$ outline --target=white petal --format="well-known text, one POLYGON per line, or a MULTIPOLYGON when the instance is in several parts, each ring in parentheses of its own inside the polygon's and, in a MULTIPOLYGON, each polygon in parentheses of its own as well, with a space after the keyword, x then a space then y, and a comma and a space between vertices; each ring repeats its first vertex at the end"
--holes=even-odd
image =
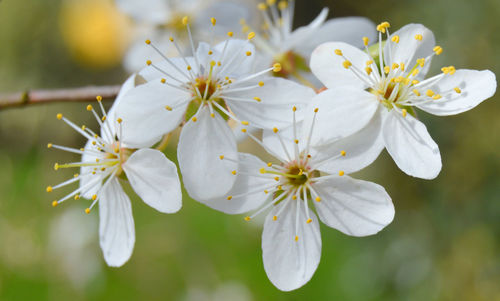
POLYGON ((183 179, 184 185, 190 196, 196 200, 204 200, 216 198, 225 195, 232 187, 237 177, 231 172, 238 169, 238 164, 228 160, 219 160, 221 155, 231 159, 236 160, 238 155, 237 153, 236 142, 231 130, 222 117, 216 113, 212 119, 208 107, 204 107, 198 114, 196 123, 191 120, 183 126, 181 133, 177 150, 179 164, 183 179))
POLYGON ((159 140, 165 134, 169 133, 179 125, 184 114, 188 103, 191 97, 188 93, 168 86, 160 82, 160 80, 157 80, 138 86, 126 93, 116 110, 116 117, 122 118, 123 136, 122 141, 127 145, 139 148, 150 146, 159 140), (166 104, 175 109, 171 111, 165 109, 166 104))
POLYGON ((173 213, 179 211, 182 205, 182 195, 179 178, 176 166, 173 162, 166 158, 162 152, 152 149, 140 149, 132 154, 122 166, 132 187, 145 203, 159 211, 165 213, 173 213))
POLYGON ((441 158, 438 146, 433 140, 427 131, 425 125, 413 117, 409 114, 405 117, 393 110, 387 116, 383 123, 383 135, 387 151, 388 151, 400 169, 409 175, 420 178, 427 179, 433 179, 438 175, 442 167, 441 158))
MULTIPOLYGON (((289 127, 279 129, 278 133, 276 133, 272 130, 264 130, 262 134, 262 141, 264 145, 268 148, 268 152, 275 156, 282 161, 289 161, 287 154, 293 157, 295 145, 294 138, 293 126, 287 126, 289 127)), ((302 122, 297 124, 297 135, 301 137, 302 122)), ((303 141, 301 139, 299 142, 299 149, 303 145, 303 141)))
MULTIPOLYGON (((96 181, 96 175, 91 174, 94 168, 93 166, 82 166, 80 169, 80 175, 83 175, 79 182, 79 187, 85 186, 91 182, 96 181)), ((89 199, 98 192, 102 185, 102 181, 97 181, 91 188, 86 190, 86 192, 81 194, 82 197, 89 199)), ((100 156, 96 156, 91 152, 87 152, 82 155, 82 162, 96 162, 96 159, 104 159, 100 156)), ((95 150, 95 148, 92 144, 92 142, 90 139, 86 144, 84 148, 86 150, 95 150)))
POLYGON ((365 62, 371 59, 366 53, 355 47, 342 42, 327 42, 317 47, 313 52, 311 56, 310 67, 313 74, 328 88, 332 88, 346 86, 350 86, 359 87, 363 89, 366 88, 366 84, 354 74, 352 70, 344 68, 343 63, 346 60, 341 56, 337 55, 333 52, 337 49, 341 50, 344 56, 355 66, 364 71, 365 62))
POLYGON ((279 289, 283 291, 290 291, 299 288, 309 281, 316 270, 320 260, 321 254, 321 241, 319 225, 317 218, 313 212, 309 209, 309 213, 312 223, 306 223, 306 217, 304 207, 297 208, 297 201, 290 202, 283 202, 276 206, 272 210, 266 218, 263 231, 262 239, 263 261, 265 270, 271 282, 279 289), (296 227, 296 211, 299 210, 300 216, 298 227, 298 232, 295 231, 296 227), (288 206, 277 216, 277 220, 273 220, 273 216, 276 215, 281 206, 288 206), (298 236, 298 241, 294 240, 296 235, 298 236))
POLYGON ((100 245, 106 262, 109 266, 116 267, 122 266, 131 256, 134 247, 135 239, 135 232, 130 200, 115 177, 101 193, 99 201, 99 212, 100 222, 99 226, 100 240, 100 245))
POLYGON ((230 214, 240 214, 254 210, 261 206, 271 195, 264 192, 265 189, 277 182, 272 178, 266 178, 260 177, 259 169, 266 166, 266 164, 254 155, 242 153, 239 153, 239 169, 240 173, 237 177, 232 189, 225 195, 218 198, 207 200, 201 200, 199 201, 214 209, 230 214), (251 176, 247 173, 253 174, 258 176, 251 176), (232 197, 228 201, 228 196, 232 197))
POLYGON ((218 53, 214 53, 214 61, 221 61, 221 70, 225 70, 220 74, 231 78, 235 77, 236 78, 247 75, 251 72, 255 55, 255 46, 246 40, 231 39, 220 43, 215 46, 214 49, 218 53), (246 55, 248 51, 252 54, 250 56, 246 55))
POLYGON ((297 113, 314 97, 315 93, 313 89, 282 78, 267 78, 263 80, 264 86, 242 92, 225 92, 221 98, 228 97, 248 98, 248 101, 237 101, 228 99, 227 101, 230 108, 240 120, 249 121, 251 126, 270 129, 274 127, 285 127, 291 124, 293 116, 292 107, 297 106, 297 113), (261 102, 254 101, 253 97, 259 97, 261 102))
MULTIPOLYGON (((475 70, 458 70, 452 75, 446 75, 435 84, 429 87, 432 90, 437 94, 440 94, 443 98, 417 106, 421 109, 432 114, 441 116, 458 114, 470 110, 485 100, 491 97, 495 93, 497 84, 495 74, 488 70, 479 71, 475 70), (459 88, 460 94, 453 89, 459 88)), ((431 81, 435 78, 431 78, 426 81, 431 81)), ((420 84, 426 85, 425 81, 420 84)))
POLYGON ((376 37, 375 24, 367 18, 359 17, 345 17, 341 18, 335 18, 327 21, 314 31, 314 33, 303 43, 296 45, 296 51, 305 57, 309 57, 314 49, 320 44, 331 41, 345 42, 359 48, 363 47, 363 42, 362 37, 368 37, 372 42, 376 37))
POLYGON ((147 66, 141 70, 138 74, 141 77, 147 82, 164 78, 169 82, 175 84, 179 84, 173 78, 183 82, 189 82, 187 67, 188 69, 188 63, 194 73, 198 73, 198 68, 193 57, 186 57, 185 60, 181 58, 176 57, 172 58, 169 58, 170 62, 166 61, 162 58, 158 61, 153 61, 154 65, 147 66))
POLYGON ((342 170, 347 174, 355 172, 360 170, 371 164, 379 155, 385 146, 382 134, 382 120, 379 112, 377 112, 369 123, 362 129, 352 135, 329 144, 316 147, 317 154, 313 158, 314 161, 322 160, 329 157, 333 159, 324 162, 317 166, 318 169, 329 174, 335 174, 342 170), (347 155, 338 157, 341 151, 345 151, 347 155))
MULTIPOLYGON (((314 108, 318 108, 318 111, 311 139, 311 143, 314 145, 326 144, 336 140, 344 138, 357 132, 367 125, 373 117, 378 108, 379 104, 374 95, 370 93, 355 87, 336 87, 338 88, 329 89, 320 93, 313 98, 307 109, 303 125, 304 129, 310 129, 312 121, 314 117, 314 108)), ((308 130, 304 130, 303 134, 309 135, 308 130)))
MULTIPOLYGON (((387 42, 384 49, 384 60, 386 64, 390 66, 394 63, 398 64, 403 63, 407 66, 407 71, 414 67, 418 58, 425 58, 431 54, 432 54, 432 50, 435 45, 435 39, 433 33, 423 25, 419 24, 408 24, 397 31, 391 34, 391 37, 395 36, 399 36, 399 42, 397 43, 390 41, 387 42), (415 39, 417 34, 422 35, 422 41, 415 39)), ((425 76, 430 65, 430 61, 426 61, 424 68, 419 72, 419 78, 425 76)))
POLYGON ((170 15, 170 10, 167 1, 161 0, 144 0, 140 1, 132 0, 117 0, 116 3, 120 10, 125 13, 129 15, 139 22, 144 22, 154 24, 165 24, 168 19, 170 15))
POLYGON ((291 35, 284 40, 283 45, 279 45, 283 51, 289 50, 296 47, 300 47, 303 43, 310 40, 316 33, 321 26, 325 21, 328 15, 329 9, 325 7, 319 14, 311 23, 306 26, 299 27, 290 34, 291 35))
POLYGON ((353 236, 365 236, 375 234, 392 222, 395 212, 393 204, 390 197, 382 186, 374 183, 355 179, 347 176, 339 176, 331 179, 322 181, 314 185, 314 188, 321 197, 321 202, 314 202, 319 216, 323 223, 344 233, 353 236))
POLYGON ((236 28, 241 28, 240 20, 244 19, 251 24, 253 6, 251 10, 248 3, 239 3, 224 1, 213 3, 201 10, 198 14, 195 20, 198 30, 213 31, 216 36, 224 36, 228 31, 232 31, 236 28), (216 26, 212 27, 208 22, 213 16, 217 21, 216 26))

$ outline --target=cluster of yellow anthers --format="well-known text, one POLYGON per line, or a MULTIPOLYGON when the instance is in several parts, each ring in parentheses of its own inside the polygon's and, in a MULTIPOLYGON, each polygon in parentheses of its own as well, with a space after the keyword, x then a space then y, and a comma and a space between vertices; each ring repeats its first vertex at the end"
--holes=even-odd
MULTIPOLYGON (((72 197, 77 201, 81 196, 89 191, 108 176, 118 176, 121 171, 122 150, 120 147, 120 142, 115 140, 114 136, 108 124, 104 123, 107 119, 106 112, 102 104, 102 96, 97 96, 96 98, 99 104, 103 117, 99 117, 98 113, 94 110, 93 106, 89 104, 86 108, 87 111, 92 112, 101 127, 113 141, 108 141, 91 130, 84 125, 78 126, 66 118, 60 113, 56 115, 56 118, 63 121, 91 142, 89 148, 83 148, 77 149, 59 145, 48 143, 47 147, 61 150, 82 155, 91 155, 95 161, 86 161, 69 163, 63 164, 55 163, 54 168, 56 171, 62 168, 78 168, 87 167, 91 169, 82 174, 77 173, 70 179, 54 186, 48 186, 45 190, 49 193, 54 190, 82 180, 83 177, 95 176, 95 178, 89 179, 88 182, 59 200, 54 200, 51 205, 55 207, 72 197)), ((84 210, 88 214, 99 199, 97 194, 92 194, 90 197, 93 202, 91 206, 84 210)), ((117 123, 121 125, 123 119, 117 118, 117 123)))
MULTIPOLYGON (((390 26, 390 22, 381 22, 376 28, 379 33, 379 53, 378 55, 379 65, 375 64, 375 60, 372 56, 367 62, 363 72, 357 66, 353 66, 350 60, 344 56, 342 50, 338 49, 334 50, 334 54, 340 56, 344 59, 342 63, 343 67, 352 71, 353 73, 370 87, 370 91, 378 96, 380 102, 390 109, 396 107, 400 107, 403 116, 407 116, 407 109, 401 107, 408 106, 432 100, 437 100, 443 97, 429 88, 423 93, 418 89, 417 85, 421 82, 415 78, 420 71, 433 56, 442 54, 443 50, 441 46, 434 46, 432 55, 425 58, 419 58, 411 69, 407 70, 404 62, 394 63, 385 62, 389 65, 384 66, 384 60, 381 34, 386 33, 387 39, 394 43, 398 44, 401 38, 397 35, 390 35, 389 30, 390 26), (418 100, 412 98, 426 95, 429 99, 418 100), (374 71, 383 70, 373 75, 374 71), (414 94, 411 97, 410 93, 414 94)), ((454 66, 448 66, 441 69, 444 75, 451 75, 455 74, 456 70, 454 66)), ((362 37, 367 55, 371 55, 367 47, 370 40, 366 37, 362 37)), ((423 41, 423 34, 417 34, 413 37, 418 41, 423 41)), ((455 86, 454 91, 461 94, 461 89, 455 86)))

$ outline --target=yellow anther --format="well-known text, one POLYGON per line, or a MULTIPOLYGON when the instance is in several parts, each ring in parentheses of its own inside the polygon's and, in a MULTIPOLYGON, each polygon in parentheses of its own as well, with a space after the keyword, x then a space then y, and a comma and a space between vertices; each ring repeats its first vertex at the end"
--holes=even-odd
POLYGON ((102 116, 101 120, 104 121, 108 118, 106 116, 102 116))
POLYGON ((53 188, 51 186, 47 186, 46 191, 47 192, 49 193, 53 191, 53 188))
POLYGON ((369 42, 369 38, 368 37, 364 37, 362 38, 364 46, 368 46, 369 42))
POLYGON ((219 60, 217 63, 217 66, 221 66, 221 62, 219 60))
POLYGON ((350 61, 346 60, 343 62, 343 67, 347 69, 352 66, 352 63, 350 61))
POLYGON ((189 65, 186 67, 188 71, 192 70, 192 67, 189 65))
POLYGON ((435 100, 437 100, 443 97, 439 94, 435 94, 432 98, 435 100))
POLYGON ((411 84, 412 83, 414 85, 418 84, 420 82, 417 80, 412 80, 411 84))
POLYGON ((339 49, 335 49, 334 52, 336 55, 341 56, 343 55, 342 51, 339 49))
POLYGON ((387 75, 390 71, 390 67, 388 66, 384 66, 384 71, 387 75))
POLYGON ((312 222, 312 219, 308 218, 310 219, 307 219, 306 223, 308 224, 312 222))
POLYGON ((220 155, 219 157, 221 161, 222 160, 224 159, 224 155, 220 155))
POLYGON ((78 194, 77 193, 74 197, 75 200, 79 200, 80 199, 80 195, 78 194))
POLYGON ((261 81, 257 84, 261 87, 264 86, 264 82, 262 81, 261 81))
POLYGON ((440 46, 436 46, 433 48, 433 52, 434 51, 436 55, 440 55, 443 51, 442 47, 440 46))
POLYGON ((122 118, 118 118, 117 121, 118 123, 122 123, 123 119, 122 118))
POLYGON ((147 60, 146 63, 148 66, 152 64, 151 60, 147 60))
POLYGON ((268 190, 264 190, 264 193, 267 194, 268 194, 268 190))
POLYGON ((236 169, 235 171, 234 169, 231 173, 234 175, 238 174, 237 173, 236 169))
POLYGON ((298 141, 300 140, 296 139, 294 140, 295 144, 298 144, 300 142, 298 141))
POLYGON ((273 66, 273 72, 280 72, 282 69, 281 64, 279 63, 275 63, 273 66))
POLYGON ((283 1, 283 0, 278 3, 278 8, 281 10, 285 10, 288 6, 288 5, 287 1, 283 1))
POLYGON ((419 91, 417 89, 413 89, 413 91, 412 91, 416 96, 420 96, 421 95, 419 91))
POLYGON ((401 71, 404 71, 405 69, 405 64, 404 63, 400 63, 400 67, 401 71))
POLYGON ((275 181, 279 181, 279 176, 277 176, 275 177, 274 178, 275 181))
POLYGON ((273 217, 273 221, 276 221, 277 220, 277 216, 275 214, 273 217))
POLYGON ((399 66, 397 63, 393 63, 392 65, 392 69, 394 70, 400 67, 399 66))
POLYGON ((228 196, 227 199, 227 200, 231 200, 232 198, 232 196, 228 196))
POLYGON ((392 42, 399 43, 399 36, 398 35, 394 35, 391 39, 392 42))
POLYGON ((60 120, 63 118, 63 115, 60 113, 56 115, 57 119, 60 120))
POLYGON ((47 146, 47 148, 52 148, 53 144, 52 143, 48 143, 47 146))
POLYGON ((253 39, 255 36, 255 32, 250 32, 249 34, 248 32, 247 39, 249 40, 253 39))
POLYGON ((261 102, 261 98, 257 97, 254 97, 252 98, 258 102, 261 102))
POLYGON ((282 190, 282 186, 280 185, 278 185, 277 188, 278 190, 282 190))
POLYGON ((297 110, 296 106, 293 106, 292 109, 293 113, 294 112, 297 110))
POLYGON ((412 76, 416 76, 419 72, 421 70, 417 69, 414 69, 411 74, 412 76))
POLYGON ((294 194, 292 197, 293 200, 296 200, 297 198, 296 194, 295 196, 294 194))
POLYGON ((196 117, 192 117, 192 121, 195 122, 197 121, 197 118, 196 117))
POLYGON ((346 151, 343 150, 340 152, 341 156, 346 156, 346 151))
POLYGON ((268 162, 267 165, 269 167, 273 166, 272 165, 272 162, 268 162))
POLYGON ((444 74, 448 74, 450 71, 448 67, 442 67, 441 70, 444 74))
POLYGON ((91 196, 93 197, 91 197, 94 202, 97 198, 97 195, 95 194, 93 195, 91 196))
POLYGON ((210 114, 211 118, 215 118, 215 114, 213 113, 210 114))
POLYGON ((247 55, 245 56, 251 56, 252 54, 252 52, 251 51, 247 51, 245 54, 247 55))
POLYGON ((320 202, 321 200, 321 199, 318 195, 315 199, 315 201, 320 202))
POLYGON ((382 33, 385 33, 387 28, 390 28, 390 23, 388 22, 383 22, 378 25, 377 24, 376 30, 382 33))
POLYGON ((454 90, 456 93, 460 94, 461 93, 461 89, 459 87, 455 87, 454 90))
POLYGON ((214 52, 210 50, 209 52, 208 50, 208 55, 212 55, 213 53, 214 52))
POLYGON ((369 65, 373 64, 373 60, 369 60, 367 61, 366 62, 366 66, 371 66, 369 65))
POLYGON ((273 130, 274 133, 277 133, 278 132, 278 128, 274 127, 273 130))
POLYGON ((149 45, 150 43, 151 45, 151 41, 148 39, 144 41, 146 42, 145 43, 149 45))
POLYGON ((429 89, 429 90, 426 91, 426 95, 430 97, 432 97, 434 95, 434 91, 433 91, 429 89))
POLYGON ((420 67, 424 67, 425 63, 425 58, 419 58, 421 59, 417 59, 417 63, 420 67))
POLYGON ((246 133, 247 131, 248 130, 244 128, 240 130, 242 131, 240 132, 246 133))
POLYGON ((315 108, 314 111, 314 113, 317 113, 319 110, 319 108, 315 108))
POLYGON ((54 200, 52 203, 52 206, 55 207, 58 205, 58 202, 54 200))
POLYGON ((456 72, 456 70, 454 66, 450 66, 448 67, 449 71, 449 74, 452 75, 456 72))
POLYGON ((267 5, 264 3, 259 3, 257 6, 258 9, 262 11, 266 10, 267 9, 267 5))
POLYGON ((416 40, 421 41, 422 41, 423 37, 421 34, 416 34, 415 37, 416 40))
POLYGON ((54 165, 54 170, 58 171, 57 170, 59 169, 59 165, 60 164, 56 163, 54 165))
POLYGON ((95 145, 97 144, 96 141, 92 141, 92 144, 95 145))
POLYGON ((82 124, 81 129, 85 131, 86 127, 87 126, 83 125, 82 124))
POLYGON ((172 42, 174 42, 174 38, 173 37, 169 37, 169 40, 172 42))
POLYGON ((161 81, 161 83, 165 84, 166 83, 166 79, 164 78, 162 78, 161 81))
POLYGON ((183 25, 187 25, 189 23, 189 19, 188 16, 184 16, 182 19, 182 23, 183 25))
POLYGON ((215 26, 216 24, 216 19, 212 17, 210 20, 212 25, 215 26))
POLYGON ((276 2, 276 0, 266 0, 267 4, 270 6, 274 5, 276 2))
POLYGON ((338 175, 341 176, 343 176, 345 174, 344 171, 340 170, 342 171, 339 171, 338 175))
POLYGON ((89 214, 90 212, 90 208, 86 208, 85 211, 86 214, 89 214))
POLYGON ((96 95, 96 100, 99 102, 103 101, 102 100, 102 96, 98 95, 97 97, 96 95))
POLYGON ((234 33, 230 31, 231 32, 227 32, 227 34, 229 37, 233 37, 234 33))
POLYGON ((248 216, 247 216, 243 219, 246 221, 250 221, 252 219, 248 216))
POLYGON ((266 172, 265 168, 260 168, 259 171, 261 174, 265 174, 267 171, 266 172))
POLYGON ((406 109, 402 109, 402 116, 405 117, 407 116, 407 110, 406 109))
POLYGON ((370 75, 372 72, 373 71, 371 67, 366 67, 365 70, 368 75, 370 75))
POLYGON ((298 243, 299 237, 297 235, 296 235, 294 239, 296 243, 297 241, 298 243))

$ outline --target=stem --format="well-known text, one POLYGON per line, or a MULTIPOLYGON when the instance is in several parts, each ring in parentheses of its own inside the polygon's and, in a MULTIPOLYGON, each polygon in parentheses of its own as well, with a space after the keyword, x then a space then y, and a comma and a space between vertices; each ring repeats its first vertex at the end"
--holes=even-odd
POLYGON ((103 100, 114 100, 119 92, 121 86, 117 85, 115 86, 91 86, 75 88, 44 90, 37 90, 5 94, 0 94, 0 110, 15 107, 21 107, 33 104, 42 104, 58 102, 85 102, 94 101, 99 94, 103 100))

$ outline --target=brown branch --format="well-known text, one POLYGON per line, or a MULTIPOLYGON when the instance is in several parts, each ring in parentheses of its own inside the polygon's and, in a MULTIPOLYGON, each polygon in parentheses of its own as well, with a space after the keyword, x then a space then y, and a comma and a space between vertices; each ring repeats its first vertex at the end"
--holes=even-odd
POLYGON ((119 85, 115 86, 93 86, 74 88, 46 90, 37 90, 5 94, 0 94, 0 110, 15 107, 20 107, 33 104, 42 104, 58 102, 87 102, 94 101, 99 94, 103 100, 114 100, 116 97, 120 89, 119 85))

